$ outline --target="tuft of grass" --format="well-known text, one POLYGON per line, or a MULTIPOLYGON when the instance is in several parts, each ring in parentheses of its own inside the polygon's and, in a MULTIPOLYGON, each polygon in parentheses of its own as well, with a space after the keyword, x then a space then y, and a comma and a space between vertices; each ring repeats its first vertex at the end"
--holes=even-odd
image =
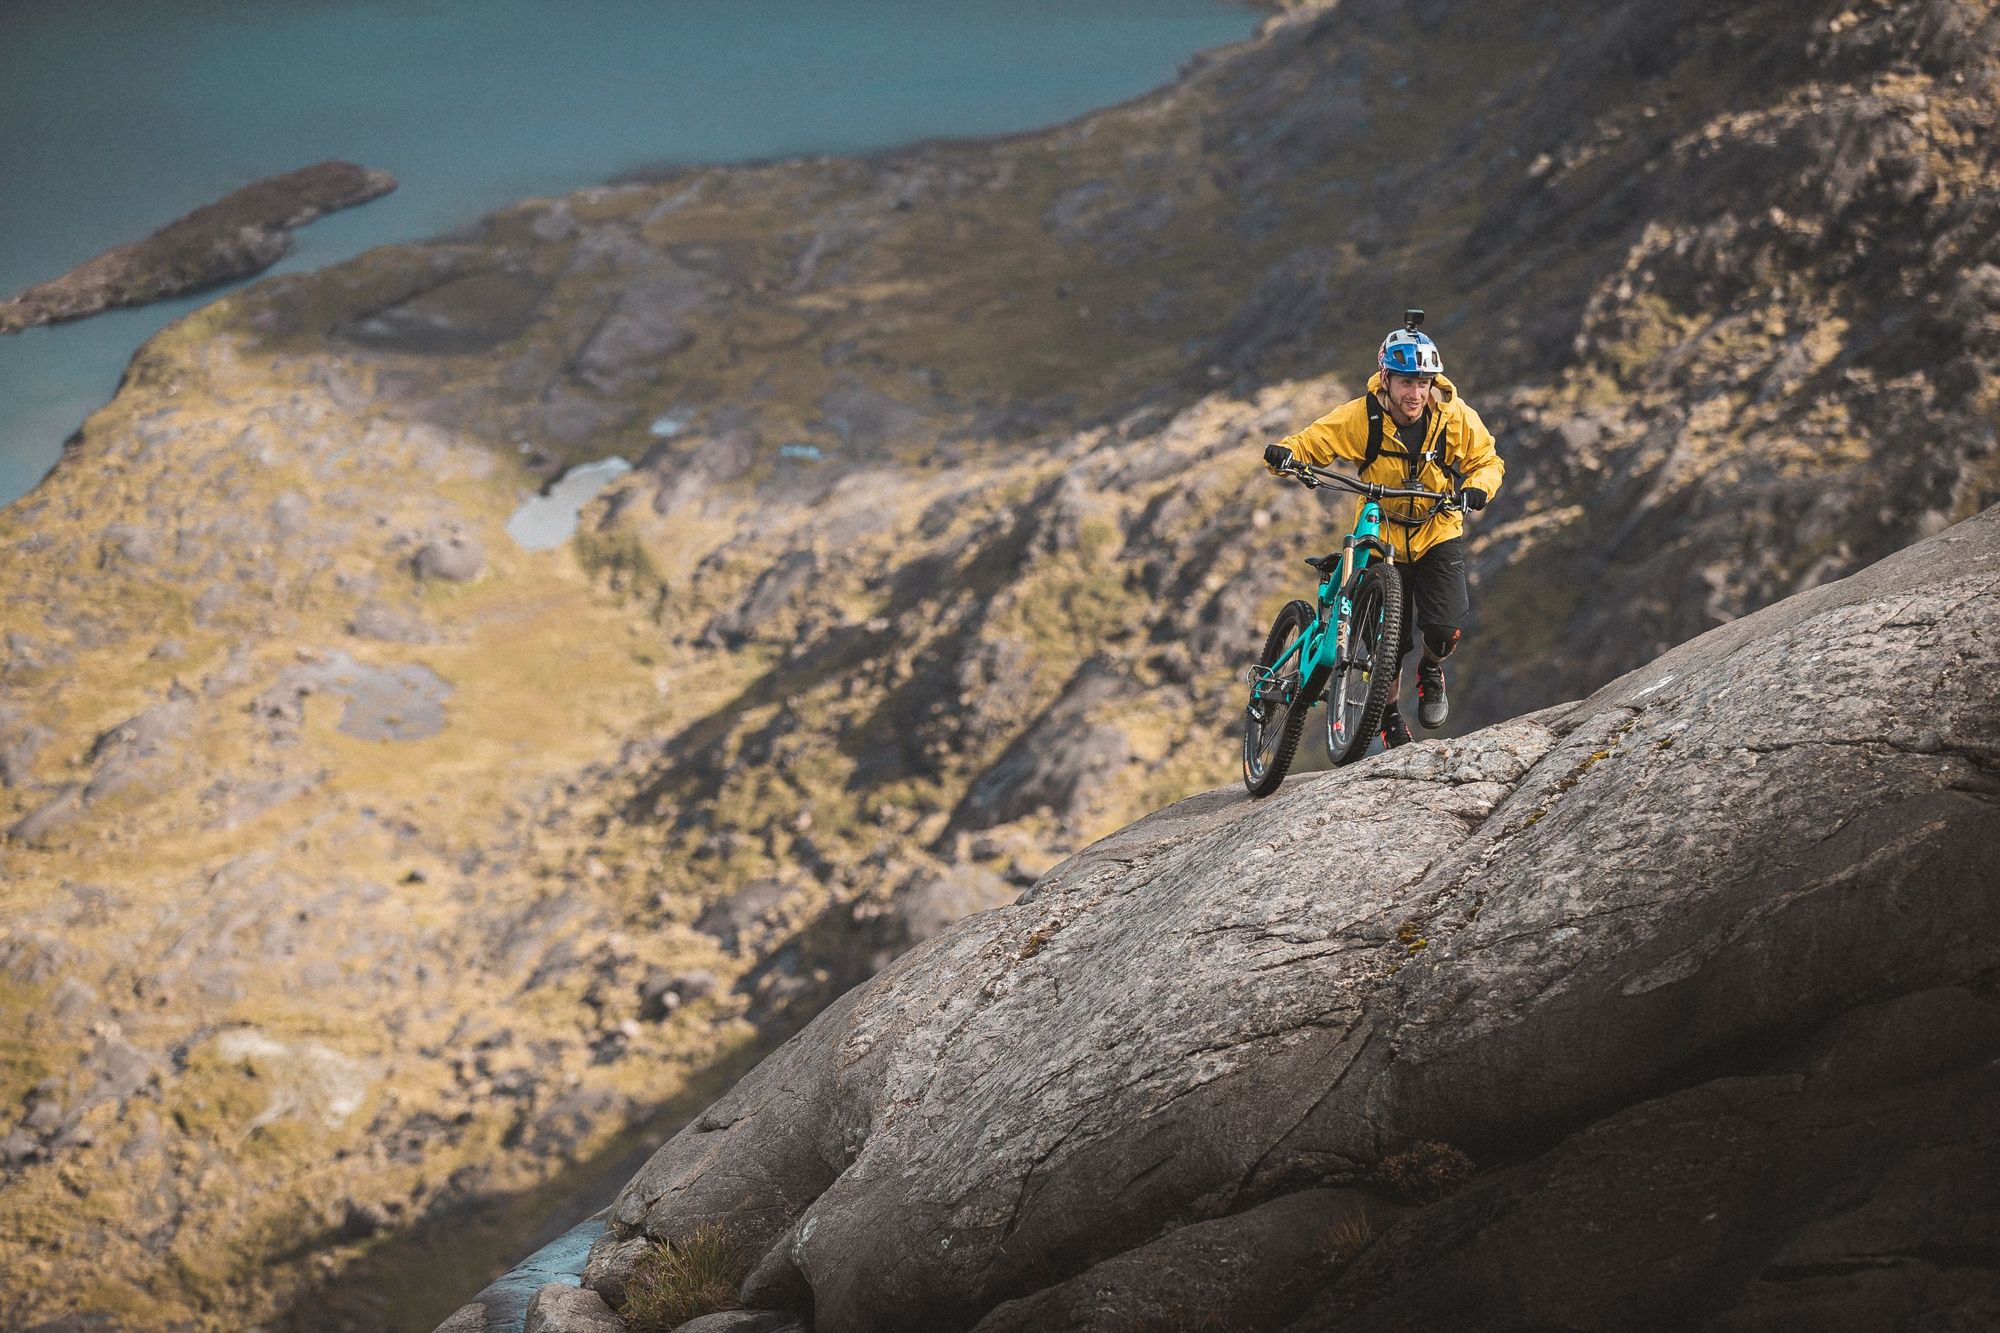
POLYGON ((1465 1187, 1475 1173, 1475 1164, 1465 1153, 1442 1142, 1418 1141, 1407 1151, 1384 1158, 1375 1168, 1373 1184, 1387 1195, 1414 1204, 1430 1204, 1452 1196, 1465 1187))
POLYGON ((1333 1224, 1328 1233, 1327 1239, 1332 1260, 1336 1263, 1343 1264, 1350 1262, 1371 1244, 1375 1238, 1372 1221, 1366 1212, 1350 1212, 1333 1224))
POLYGON ((626 1299, 620 1313, 631 1333, 664 1333, 703 1315, 739 1308, 738 1291, 749 1269, 749 1256, 742 1240, 720 1222, 702 1223, 679 1243, 660 1242, 649 1249, 639 1260, 626 1286, 626 1299))

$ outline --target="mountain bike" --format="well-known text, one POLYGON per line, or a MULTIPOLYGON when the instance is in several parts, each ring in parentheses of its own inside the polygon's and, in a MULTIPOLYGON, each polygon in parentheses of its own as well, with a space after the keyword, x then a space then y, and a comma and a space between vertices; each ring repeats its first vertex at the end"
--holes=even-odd
POLYGON ((1391 701, 1401 657, 1404 609, 1402 582, 1391 545, 1381 537, 1383 499, 1431 500, 1423 519, 1458 506, 1457 497, 1423 489, 1388 487, 1295 461, 1282 473, 1313 490, 1327 483, 1365 498, 1354 528, 1338 552, 1304 561, 1321 575, 1316 605, 1295 599, 1278 612, 1257 662, 1244 676, 1251 687, 1243 741, 1244 786, 1254 798, 1274 792, 1288 772, 1309 709, 1326 697, 1328 749, 1336 767, 1363 758, 1391 701))

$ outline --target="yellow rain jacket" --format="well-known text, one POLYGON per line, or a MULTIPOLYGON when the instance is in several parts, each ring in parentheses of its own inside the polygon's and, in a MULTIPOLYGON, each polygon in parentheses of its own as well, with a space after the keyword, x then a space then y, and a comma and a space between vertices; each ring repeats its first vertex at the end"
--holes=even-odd
MULTIPOLYGON (((1384 397, 1381 449, 1375 460, 1357 471, 1364 482, 1450 493, 1453 481, 1438 461, 1450 463, 1464 474, 1462 485, 1484 490, 1490 499, 1498 490, 1505 468, 1496 451, 1494 438, 1475 410, 1458 397, 1451 382, 1442 375, 1435 377, 1426 437, 1415 458, 1408 458, 1384 397)), ((1369 423, 1366 396, 1351 400, 1280 443, 1302 461, 1325 467, 1339 460, 1363 462, 1367 454, 1369 423)), ((1438 543, 1462 535, 1464 518, 1457 512, 1439 512, 1417 528, 1396 520, 1415 521, 1432 508, 1432 501, 1382 500, 1385 521, 1382 532, 1402 561, 1414 561, 1438 543)), ((1381 396, 1384 384, 1379 372, 1368 381, 1368 394, 1381 396)))

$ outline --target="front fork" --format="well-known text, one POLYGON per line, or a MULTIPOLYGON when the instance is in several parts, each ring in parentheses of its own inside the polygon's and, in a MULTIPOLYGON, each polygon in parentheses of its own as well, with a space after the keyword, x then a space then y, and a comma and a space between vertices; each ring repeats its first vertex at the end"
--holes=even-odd
POLYGON ((1328 599, 1330 604, 1337 601, 1337 615, 1334 625, 1334 668, 1336 673, 1347 660, 1347 641, 1353 603, 1347 591, 1356 561, 1356 539, 1351 534, 1344 539, 1334 598, 1328 599))
MULTIPOLYGON (((1320 663, 1330 661, 1332 671, 1338 673, 1347 663, 1353 603, 1347 589, 1360 560, 1364 542, 1373 550, 1383 550, 1374 540, 1380 525, 1380 509, 1372 501, 1365 507, 1356 531, 1343 539, 1338 573, 1323 583, 1320 591, 1322 635, 1312 661, 1305 659, 1303 640, 1291 650, 1299 655, 1299 674, 1301 682, 1311 679, 1320 663)), ((1267 668, 1253 668, 1246 675, 1252 685, 1251 714, 1262 724, 1262 690, 1282 661, 1267 668)))
POLYGON ((1322 601, 1327 608, 1324 614, 1335 617, 1328 636, 1333 648, 1332 670, 1336 673, 1342 671, 1349 662, 1350 633, 1352 626, 1353 602, 1349 590, 1352 577, 1359 563, 1364 542, 1379 554, 1382 548, 1372 542, 1375 534, 1373 526, 1344 538, 1337 582, 1331 590, 1323 590, 1322 601))

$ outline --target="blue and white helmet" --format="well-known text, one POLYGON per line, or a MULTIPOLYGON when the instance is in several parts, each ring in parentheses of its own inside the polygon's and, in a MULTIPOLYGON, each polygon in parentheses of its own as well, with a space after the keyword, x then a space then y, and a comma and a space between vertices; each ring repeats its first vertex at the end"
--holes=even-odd
POLYGON ((1435 376, 1443 373, 1441 357, 1434 341, 1422 332, 1406 328, 1393 331, 1382 342, 1378 354, 1378 366, 1384 374, 1392 373, 1415 376, 1435 376))

